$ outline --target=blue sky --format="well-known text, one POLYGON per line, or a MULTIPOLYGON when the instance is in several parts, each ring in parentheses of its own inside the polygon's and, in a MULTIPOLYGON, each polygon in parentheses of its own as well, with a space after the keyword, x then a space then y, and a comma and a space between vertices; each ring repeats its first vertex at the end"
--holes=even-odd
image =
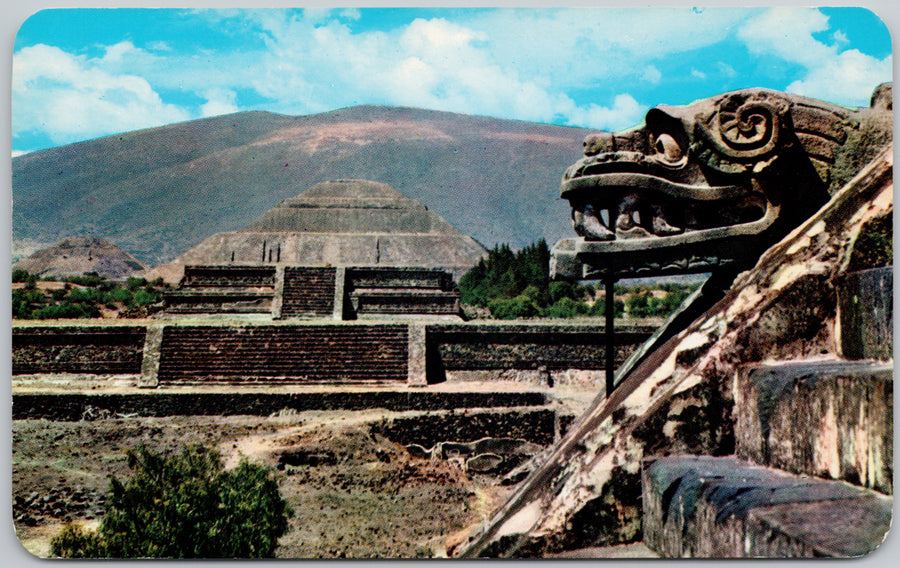
POLYGON ((177 10, 173 9, 61 9, 40 11, 23 23, 14 44, 12 87, 12 155, 111 134, 233 112, 258 109, 293 115, 311 114, 359 104, 399 105, 607 130, 621 129, 640 123, 647 109, 659 103, 682 104, 737 88, 766 87, 814 97, 849 106, 864 106, 876 84, 892 80, 891 39, 885 26, 871 11, 855 8, 658 8, 346 9, 177 10))

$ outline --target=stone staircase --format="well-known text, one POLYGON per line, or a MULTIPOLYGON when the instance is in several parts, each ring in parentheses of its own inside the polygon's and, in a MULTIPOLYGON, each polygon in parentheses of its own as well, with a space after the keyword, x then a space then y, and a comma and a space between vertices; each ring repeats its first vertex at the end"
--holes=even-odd
POLYGON ((459 293, 455 288, 450 274, 440 270, 409 268, 393 268, 374 267, 348 269, 346 277, 348 294, 354 315, 358 318, 386 315, 422 315, 457 316, 461 313, 459 305, 459 293))
POLYGON ((268 385, 280 383, 341 383, 406 381, 408 376, 408 325, 310 325, 294 326, 248 325, 244 326, 169 326, 164 329, 160 351, 159 384, 204 384, 226 382, 233 384, 264 382, 268 385))
POLYGON ((324 317, 331 316, 334 310, 336 275, 336 269, 332 267, 285 267, 281 314, 281 318, 316 317, 324 317))
POLYGON ((276 284, 276 268, 272 266, 224 266, 186 266, 184 275, 177 290, 163 294, 167 314, 219 314, 236 313, 245 314, 262 313, 266 314, 271 313, 276 284))
POLYGON ((646 458, 642 465, 643 525, 644 545, 666 557, 858 557, 877 549, 890 528, 892 504, 893 364, 870 361, 818 360, 757 365, 738 371, 736 398, 735 457, 677 456, 646 458))

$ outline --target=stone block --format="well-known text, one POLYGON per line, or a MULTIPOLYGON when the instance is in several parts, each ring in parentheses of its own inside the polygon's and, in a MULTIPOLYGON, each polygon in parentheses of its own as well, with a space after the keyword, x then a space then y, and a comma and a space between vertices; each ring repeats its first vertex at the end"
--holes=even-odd
POLYGON ((739 370, 735 392, 736 423, 735 430, 737 457, 796 473, 846 481, 892 494, 893 428, 893 369, 891 364, 832 360, 782 363, 749 367, 739 370))
POLYGON ((842 482, 808 478, 753 464, 731 457, 674 456, 643 460, 642 480, 644 544, 665 557, 782 557, 807 556, 852 557, 867 554, 880 545, 890 527, 892 498, 842 482))
POLYGON ((883 267, 849 273, 841 279, 838 289, 839 315, 838 322, 842 355, 848 359, 871 359, 887 360, 892 359, 893 331, 893 292, 892 287, 893 267, 883 267))

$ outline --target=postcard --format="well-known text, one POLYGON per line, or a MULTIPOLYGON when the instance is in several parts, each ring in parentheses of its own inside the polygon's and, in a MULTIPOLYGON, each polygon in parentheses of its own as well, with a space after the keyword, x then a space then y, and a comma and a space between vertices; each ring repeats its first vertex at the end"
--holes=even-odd
POLYGON ((867 556, 883 544, 893 518, 892 49, 889 28, 869 9, 847 7, 673 7, 169 8, 50 8, 24 19, 12 47, 11 429, 12 521, 19 544, 36 558, 774 558, 867 556))

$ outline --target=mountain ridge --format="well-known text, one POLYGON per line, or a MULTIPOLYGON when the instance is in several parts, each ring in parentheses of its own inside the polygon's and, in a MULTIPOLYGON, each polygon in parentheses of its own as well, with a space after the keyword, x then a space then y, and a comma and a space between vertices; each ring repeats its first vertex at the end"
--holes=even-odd
POLYGON ((488 248, 502 242, 518 248, 542 237, 549 242, 570 234, 568 205, 558 197, 558 182, 565 168, 580 155, 581 141, 590 130, 414 108, 361 105, 314 115, 292 116, 263 111, 248 111, 128 132, 30 153, 13 158, 13 243, 53 243, 70 234, 94 234, 112 241, 149 266, 167 262, 214 233, 239 229, 278 203, 317 183, 340 178, 364 178, 386 183, 425 205, 488 248))

